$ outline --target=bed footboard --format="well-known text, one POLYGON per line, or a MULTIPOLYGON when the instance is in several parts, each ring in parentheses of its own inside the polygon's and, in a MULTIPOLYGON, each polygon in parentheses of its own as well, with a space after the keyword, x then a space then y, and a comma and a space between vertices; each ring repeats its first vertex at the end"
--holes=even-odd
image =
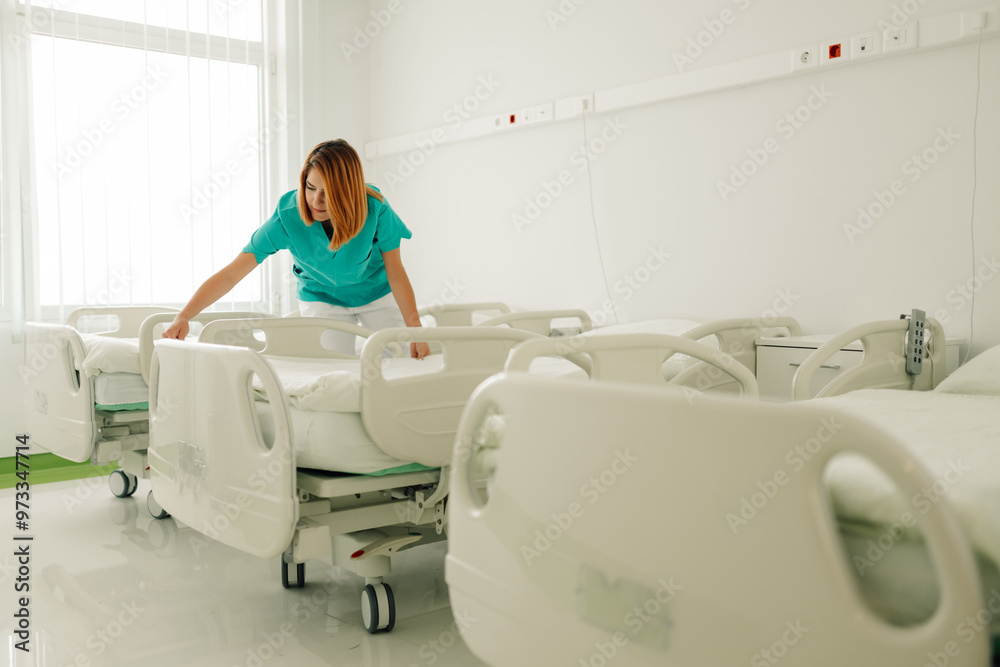
MULTIPOLYGON (((927 541, 941 593, 939 607, 927 621, 911 627, 895 627, 871 610, 858 591, 853 566, 845 554, 822 476, 830 459, 841 452, 861 452, 909 497, 932 485, 932 478, 901 445, 867 422, 812 404, 775 405, 707 396, 687 397, 661 388, 581 382, 507 373, 487 381, 476 391, 461 421, 455 453, 449 511, 450 530, 446 572, 453 609, 479 619, 462 636, 477 657, 494 666, 571 664, 613 649, 620 664, 664 666, 766 664, 762 651, 778 645, 795 665, 853 666, 922 665, 956 639, 955 629, 985 608, 970 545, 945 499, 916 518, 927 541), (806 448, 815 455, 789 463, 788 455, 806 448)), ((971 633, 961 645, 963 665, 988 665, 988 632, 971 633)))
POLYGON ((480 323, 478 326, 506 326, 531 332, 546 336, 552 335, 553 327, 553 321, 559 319, 573 319, 579 321, 581 333, 593 329, 592 321, 588 313, 578 309, 569 309, 567 310, 548 310, 516 312, 503 314, 480 323))
POLYGON ((289 416, 282 386, 269 365, 253 349, 164 339, 155 348, 151 369, 149 466, 153 492, 157 503, 180 521, 225 544, 262 558, 280 555, 291 542, 298 516, 295 488, 296 471, 289 416), (270 403, 275 435, 272 442, 266 442, 260 427, 252 387, 252 375, 259 377, 270 403))
POLYGON ((85 359, 85 350, 81 335, 70 325, 28 323, 26 327, 24 363, 18 368, 20 377, 25 385, 25 412, 27 429, 33 443, 58 456, 76 462, 83 462, 90 459, 97 433, 94 415, 93 384, 77 367, 85 359))
POLYGON ((418 314, 421 318, 429 316, 434 318, 435 326, 440 327, 473 326, 473 316, 477 313, 489 313, 498 312, 502 314, 511 312, 509 306, 500 302, 475 302, 473 303, 437 304, 423 307, 418 310, 418 314))

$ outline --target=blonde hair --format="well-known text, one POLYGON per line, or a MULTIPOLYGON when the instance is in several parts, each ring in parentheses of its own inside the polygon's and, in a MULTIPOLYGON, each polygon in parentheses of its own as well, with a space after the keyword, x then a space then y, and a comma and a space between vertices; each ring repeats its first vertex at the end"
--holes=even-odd
POLYGON ((300 176, 300 185, 297 204, 300 216, 307 226, 311 226, 315 221, 305 200, 306 177, 313 168, 318 172, 325 190, 327 207, 333 232, 329 248, 336 251, 357 235, 363 227, 368 214, 367 195, 384 202, 384 196, 365 183, 361 162, 357 153, 345 140, 339 139, 318 144, 305 160, 300 176))

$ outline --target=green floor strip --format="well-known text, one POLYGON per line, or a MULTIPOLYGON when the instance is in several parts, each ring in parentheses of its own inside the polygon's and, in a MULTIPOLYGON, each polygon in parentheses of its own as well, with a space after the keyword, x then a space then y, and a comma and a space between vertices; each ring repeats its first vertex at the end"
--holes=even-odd
MULTIPOLYGON (((41 453, 31 455, 28 460, 28 482, 33 485, 93 477, 106 476, 120 467, 117 463, 113 463, 101 466, 93 466, 89 462, 77 463, 66 460, 52 454, 41 453)), ((15 474, 25 468, 16 469, 15 457, 0 458, 0 489, 14 488, 17 483, 23 481, 15 474)))

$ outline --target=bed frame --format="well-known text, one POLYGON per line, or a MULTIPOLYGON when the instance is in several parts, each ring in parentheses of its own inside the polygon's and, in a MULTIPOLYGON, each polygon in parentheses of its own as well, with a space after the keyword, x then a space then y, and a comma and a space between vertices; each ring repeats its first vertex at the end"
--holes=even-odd
MULTIPOLYGON (((117 320, 116 328, 98 333, 104 336, 140 339, 140 367, 148 384, 148 361, 153 345, 154 325, 172 321, 177 310, 155 306, 79 308, 70 313, 65 324, 26 323, 24 375, 26 385, 25 402, 27 429, 34 444, 62 458, 75 462, 89 461, 98 467, 118 460, 122 468, 109 474, 109 485, 114 495, 126 498, 138 489, 138 479, 147 478, 146 450, 148 446, 149 416, 147 410, 110 411, 96 410, 94 402, 94 378, 88 378, 76 367, 85 357, 85 348, 78 327, 88 319, 117 320)), ((225 317, 268 317, 256 313, 232 312, 228 313, 201 313, 192 322, 206 322, 225 317)))
POLYGON ((151 426, 149 456, 150 477, 156 502, 178 520, 234 548, 265 558, 281 556, 282 583, 287 587, 304 585, 305 562, 317 557, 366 577, 361 606, 364 623, 370 632, 393 629, 396 607, 391 588, 381 580, 390 572, 390 557, 395 551, 445 538, 445 511, 455 430, 469 395, 484 379, 502 370, 512 347, 537 335, 511 328, 445 327, 382 330, 369 337, 362 352, 361 418, 369 435, 381 450, 401 460, 418 462, 435 469, 374 477, 297 469, 286 395, 266 356, 333 357, 318 341, 325 330, 345 328, 342 323, 314 318, 283 318, 254 324, 267 338, 263 350, 217 344, 244 324, 237 320, 210 323, 202 332, 198 344, 164 340, 157 345, 151 361, 151 426), (394 344, 403 346, 416 340, 441 343, 446 355, 442 372, 387 381, 381 373, 383 350, 394 344), (270 405, 275 436, 265 443, 250 386, 251 375, 259 377, 270 405))

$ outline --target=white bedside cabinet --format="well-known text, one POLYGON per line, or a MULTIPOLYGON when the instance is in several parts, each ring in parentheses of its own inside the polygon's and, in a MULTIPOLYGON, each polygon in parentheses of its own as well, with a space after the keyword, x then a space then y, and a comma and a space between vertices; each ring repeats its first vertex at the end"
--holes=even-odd
MULTIPOLYGON (((792 397, 792 381, 796 371, 803 361, 822 344, 832 338, 833 334, 757 339, 757 376, 761 399, 769 401, 790 401, 792 397)), ((830 357, 813 376, 810 390, 813 395, 840 374, 860 364, 863 354, 861 342, 856 340, 830 357)), ((949 374, 958 367, 961 349, 965 344, 965 339, 946 338, 946 373, 949 374)))

